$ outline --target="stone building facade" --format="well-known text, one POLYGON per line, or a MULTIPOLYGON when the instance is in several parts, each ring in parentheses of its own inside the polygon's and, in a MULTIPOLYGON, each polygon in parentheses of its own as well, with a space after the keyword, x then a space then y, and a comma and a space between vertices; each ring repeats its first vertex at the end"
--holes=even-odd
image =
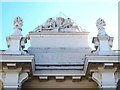
POLYGON ((89 47, 88 42, 88 36, 89 32, 84 31, 69 18, 58 17, 54 18, 49 18, 46 22, 46 23, 35 28, 35 30, 30 32, 29 33, 26 37, 23 37, 21 33, 22 29, 23 21, 21 17, 16 17, 14 21, 14 30, 13 34, 7 37, 6 38, 8 49, 4 51, 0 50, 0 61, 2 65, 1 64, 0 71, 1 89, 8 90, 8 89, 15 90, 23 90, 28 88, 33 90, 38 88, 76 88, 99 89, 110 89, 114 90, 119 89, 120 69, 120 56, 119 52, 115 51, 112 50, 113 40, 114 38, 109 36, 105 31, 105 28, 104 28, 106 24, 104 20, 100 18, 96 21, 96 25, 98 29, 98 32, 97 37, 93 37, 92 43, 95 45, 95 50, 93 50, 89 47), (27 50, 23 50, 25 46, 25 43, 27 43, 27 40, 30 40, 30 46, 27 50))

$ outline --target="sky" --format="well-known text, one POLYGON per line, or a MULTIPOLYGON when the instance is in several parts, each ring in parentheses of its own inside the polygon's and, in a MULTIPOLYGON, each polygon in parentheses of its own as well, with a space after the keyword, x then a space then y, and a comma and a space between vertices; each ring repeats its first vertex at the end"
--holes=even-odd
MULTIPOLYGON (((72 1, 64 0, 42 0, 40 1, 36 0, 32 1, 32 0, 27 1, 23 0, 17 0, 17 3, 15 0, 11 0, 9 3, 9 0, 5 0, 1 2, 0 3, 0 20, 1 18, 0 27, 0 50, 6 50, 7 48, 6 40, 6 36, 8 36, 12 34, 14 30, 13 29, 13 22, 14 18, 18 16, 22 17, 23 21, 22 33, 25 37, 29 32, 34 30, 37 26, 44 23, 47 19, 51 17, 55 17, 57 15, 61 12, 65 14, 68 18, 69 17, 77 23, 80 27, 86 31, 90 32, 88 40, 89 42, 89 46, 94 49, 94 44, 92 44, 92 38, 97 36, 98 31, 96 25, 96 21, 98 18, 102 18, 104 19, 106 23, 106 28, 105 26, 106 31, 109 36, 114 37, 113 48, 111 49, 117 50, 118 48, 118 0, 70 0, 72 1)), ((29 40, 28 42, 25 49, 27 49, 30 45, 29 40)))

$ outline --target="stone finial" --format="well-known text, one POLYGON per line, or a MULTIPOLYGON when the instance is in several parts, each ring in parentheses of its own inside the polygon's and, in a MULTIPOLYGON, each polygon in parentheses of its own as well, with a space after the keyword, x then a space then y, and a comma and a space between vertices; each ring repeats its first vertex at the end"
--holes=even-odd
POLYGON ((99 18, 96 22, 96 25, 98 29, 105 28, 103 27, 107 25, 106 24, 104 20, 104 19, 99 18))
POLYGON ((23 21, 21 17, 16 17, 14 20, 14 30, 13 34, 7 37, 6 38, 8 46, 8 50, 6 50, 4 54, 26 54, 26 52, 22 49, 25 47, 25 43, 27 43, 27 38, 22 36, 21 30, 22 31, 21 27, 23 26, 23 21))
POLYGON ((104 25, 105 27, 106 25, 106 24, 104 20, 105 19, 99 18, 96 22, 96 26, 98 29, 98 36, 108 36, 105 31, 104 25))
POLYGON ((18 16, 18 17, 15 18, 13 23, 14 27, 14 33, 11 35, 15 35, 16 37, 16 35, 21 36, 22 34, 21 35, 22 28, 21 27, 23 26, 23 22, 22 18, 18 16))
POLYGON ((109 36, 106 34, 104 26, 106 26, 106 24, 104 20, 100 18, 96 21, 96 25, 98 29, 98 33, 97 37, 93 37, 93 39, 92 43, 96 44, 95 45, 96 51, 94 53, 98 55, 116 55, 116 53, 111 49, 112 47, 113 40, 114 38, 109 36))
POLYGON ((23 26, 23 22, 22 18, 18 16, 18 18, 17 16, 14 20, 14 24, 13 22, 14 26, 14 28, 22 29, 20 28, 23 26))

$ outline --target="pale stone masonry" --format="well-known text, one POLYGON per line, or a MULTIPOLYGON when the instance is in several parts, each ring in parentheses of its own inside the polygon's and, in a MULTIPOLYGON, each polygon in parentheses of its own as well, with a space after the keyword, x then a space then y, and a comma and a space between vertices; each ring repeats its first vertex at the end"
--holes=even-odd
POLYGON ((4 51, 0 50, 0 62, 2 63, 2 67, 0 67, 0 79, 2 83, 0 85, 4 90, 12 89, 13 90, 18 90, 28 88, 99 88, 104 90, 106 88, 114 90, 118 88, 120 76, 120 57, 119 53, 112 50, 113 40, 115 38, 108 36, 110 35, 106 34, 104 26, 106 26, 106 24, 104 20, 100 18, 97 20, 96 25, 98 29, 98 32, 97 37, 93 37, 92 43, 95 45, 96 50, 92 50, 89 46, 88 42, 88 38, 89 32, 84 31, 69 18, 58 17, 54 18, 49 18, 46 22, 45 24, 37 26, 34 31, 30 31, 28 35, 24 38, 21 33, 22 29, 23 21, 21 17, 16 17, 14 21, 14 33, 6 38, 8 47, 8 49, 4 51), (27 40, 30 40, 30 46, 27 50, 23 50, 25 46, 25 43, 27 43, 27 40))

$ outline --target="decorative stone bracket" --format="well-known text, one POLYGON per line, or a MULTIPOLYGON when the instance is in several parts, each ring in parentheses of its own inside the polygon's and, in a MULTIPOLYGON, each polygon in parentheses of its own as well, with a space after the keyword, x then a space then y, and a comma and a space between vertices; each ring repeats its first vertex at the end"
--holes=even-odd
POLYGON ((34 56, 30 55, 0 55, 1 58, 2 56, 2 61, 0 58, 0 63, 2 63, 2 66, 0 72, 0 80, 1 80, 3 85, 1 86, 5 89, 3 90, 20 90, 23 83, 27 80, 28 80, 29 76, 30 74, 31 76, 33 66, 32 65, 33 59, 34 61, 34 56))
POLYGON ((28 78, 28 73, 26 72, 21 72, 22 68, 12 69, 11 70, 7 68, 4 68, 2 73, 1 71, 0 74, 0 79, 3 83, 3 86, 4 90, 10 90, 8 89, 16 90, 20 89, 22 84, 24 83, 22 82, 25 82, 28 78))
POLYGON ((116 90, 117 84, 117 83, 120 78, 117 76, 118 72, 116 73, 117 68, 108 69, 102 68, 104 67, 99 67, 98 70, 98 72, 93 72, 92 74, 92 78, 99 86, 101 88, 104 90, 105 89, 109 89, 116 90))

